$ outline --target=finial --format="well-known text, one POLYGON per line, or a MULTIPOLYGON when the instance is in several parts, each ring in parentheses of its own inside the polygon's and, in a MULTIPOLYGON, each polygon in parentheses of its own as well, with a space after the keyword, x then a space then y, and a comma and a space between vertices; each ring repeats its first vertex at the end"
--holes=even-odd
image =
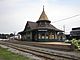
POLYGON ((43 6, 43 12, 44 10, 44 4, 43 6))

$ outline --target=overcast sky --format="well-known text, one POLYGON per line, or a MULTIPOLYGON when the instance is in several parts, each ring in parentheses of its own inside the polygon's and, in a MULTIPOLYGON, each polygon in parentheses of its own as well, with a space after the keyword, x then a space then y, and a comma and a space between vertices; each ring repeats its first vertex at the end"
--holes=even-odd
POLYGON ((53 25, 59 29, 63 30, 63 26, 65 25, 65 29, 66 33, 69 33, 71 30, 71 28, 76 27, 80 27, 80 16, 73 17, 73 18, 62 21, 56 22, 55 21, 61 20, 72 16, 80 14, 80 0, 0 0, 0 33, 7 33, 16 32, 16 33, 23 30, 27 22, 27 21, 31 21, 36 22, 38 20, 43 8, 43 4, 44 5, 45 11, 47 15, 49 20, 50 20, 52 25, 53 25))

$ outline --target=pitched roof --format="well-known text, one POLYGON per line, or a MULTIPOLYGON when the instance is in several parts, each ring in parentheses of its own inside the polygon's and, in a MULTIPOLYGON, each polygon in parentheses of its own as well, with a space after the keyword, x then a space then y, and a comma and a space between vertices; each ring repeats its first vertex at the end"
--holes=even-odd
POLYGON ((48 24, 50 25, 47 25, 43 27, 37 27, 37 29, 50 29, 56 31, 63 31, 61 30, 60 30, 53 26, 54 25, 48 24))
MULTIPOLYGON (((28 21, 27 23, 31 29, 31 30, 38 29, 51 29, 55 31, 62 31, 58 29, 52 25, 51 24, 47 25, 46 25, 43 27, 37 26, 39 25, 35 22, 28 21)), ((27 26, 26 24, 25 28, 25 30, 27 26)))
POLYGON ((43 10, 39 18, 39 20, 48 20, 47 14, 46 16, 44 9, 44 7, 43 5, 43 10))
POLYGON ((50 24, 43 27, 37 26, 39 25, 35 22, 28 21, 25 27, 25 29, 21 32, 18 33, 21 34, 25 34, 26 32, 27 26, 28 24, 31 30, 38 29, 49 29, 59 32, 63 32, 63 31, 58 29, 52 25, 50 24))
POLYGON ((37 23, 35 22, 28 21, 28 23, 31 29, 36 29, 37 27, 37 23))
POLYGON ((37 27, 37 23, 35 22, 27 21, 24 31, 26 31, 27 27, 28 25, 30 29, 31 30, 38 28, 37 27))
POLYGON ((50 24, 50 26, 53 30, 57 31, 61 31, 64 32, 62 30, 58 29, 54 26, 50 24))

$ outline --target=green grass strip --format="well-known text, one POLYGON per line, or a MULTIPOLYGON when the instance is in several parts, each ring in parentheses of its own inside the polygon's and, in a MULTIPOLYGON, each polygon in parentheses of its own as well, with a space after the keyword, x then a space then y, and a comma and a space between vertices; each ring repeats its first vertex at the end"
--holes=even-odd
POLYGON ((32 60, 30 58, 24 57, 24 56, 13 53, 4 48, 1 48, 0 46, 0 60, 32 60))

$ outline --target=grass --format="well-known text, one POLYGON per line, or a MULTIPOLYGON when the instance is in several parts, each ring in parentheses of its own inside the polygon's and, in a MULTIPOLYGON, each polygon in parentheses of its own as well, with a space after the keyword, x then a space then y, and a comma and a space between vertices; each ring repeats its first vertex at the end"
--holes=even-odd
POLYGON ((25 57, 21 55, 18 55, 7 50, 8 49, 2 48, 0 46, 0 60, 32 60, 29 58, 25 57))

